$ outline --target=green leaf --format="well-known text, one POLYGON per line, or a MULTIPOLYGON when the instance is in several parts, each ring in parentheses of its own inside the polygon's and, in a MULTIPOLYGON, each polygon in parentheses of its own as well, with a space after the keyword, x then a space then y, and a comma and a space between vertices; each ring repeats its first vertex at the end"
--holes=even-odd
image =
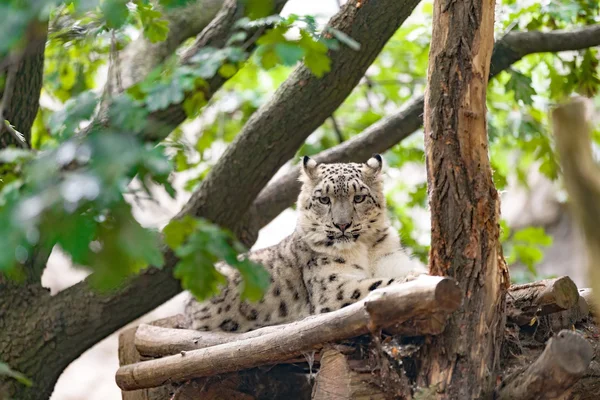
POLYGON ((137 133, 141 132, 145 127, 147 123, 148 110, 144 107, 142 103, 133 99, 129 94, 125 93, 113 98, 112 105, 109 109, 109 118, 113 127, 120 131, 137 133))
POLYGON ((292 66, 296 64, 300 60, 304 54, 304 50, 296 44, 290 43, 277 43, 274 48, 277 55, 282 64, 288 66, 292 66))
POLYGON ((315 40, 306 32, 302 31, 299 45, 304 49, 305 53, 304 63, 308 69, 310 69, 313 74, 318 77, 322 77, 326 73, 330 71, 331 67, 331 61, 327 54, 328 49, 325 44, 315 40))
POLYGON ((251 301, 257 301, 261 300, 270 283, 270 275, 263 266, 252 262, 249 260, 245 259, 234 266, 240 271, 243 279, 241 298, 251 301))
POLYGON ((510 70, 510 79, 507 84, 506 89, 514 92, 515 99, 521 101, 528 106, 533 104, 532 96, 536 94, 536 92, 532 85, 532 78, 514 70, 510 70))
POLYGON ((158 10, 154 9, 152 5, 138 2, 137 5, 137 11, 141 24, 143 28, 144 36, 149 39, 152 43, 156 43, 166 39, 169 31, 169 24, 167 20, 163 18, 162 13, 158 10))
POLYGON ((90 119, 98 103, 98 95, 91 91, 85 91, 75 98, 69 100, 65 105, 64 109, 56 112, 49 119, 50 132, 54 135, 58 135, 67 138, 73 136, 82 121, 85 121, 90 119))
POLYGON ((237 68, 234 65, 230 64, 224 64, 219 68, 218 72, 221 76, 227 79, 232 77, 237 72, 237 68))
POLYGON ((204 92, 198 91, 184 100, 183 106, 185 113, 188 118, 192 118, 198 116, 203 107, 207 104, 205 97, 204 92))
POLYGON ((159 0, 159 3, 163 6, 168 9, 171 9, 185 6, 195 1, 193 0, 159 0))
POLYGON ((21 373, 10 368, 6 363, 0 362, 0 376, 8 376, 8 377, 16 380, 20 383, 30 388, 33 384, 31 380, 21 373))
POLYGON ((145 25, 144 26, 144 33, 145 37, 149 39, 153 43, 164 41, 167 37, 169 32, 169 21, 162 19, 155 19, 145 25))
POLYGON ((241 4, 245 7, 245 13, 250 19, 254 20, 266 17, 272 14, 274 10, 274 0, 241 0, 241 4))
POLYGON ((192 232, 193 233, 197 225, 197 221, 193 218, 189 216, 186 216, 180 219, 173 219, 164 227, 163 231, 165 243, 174 250, 182 246, 192 232))
POLYGON ((166 109, 169 105, 181 103, 184 99, 184 90, 179 81, 173 80, 168 83, 159 83, 150 88, 147 94, 146 100, 147 108, 150 112, 166 109))
POLYGON ((108 28, 117 29, 124 25, 129 15, 129 11, 127 7, 127 0, 105 0, 101 3, 100 8, 104 16, 108 28))
POLYGON ((544 229, 540 227, 528 227, 515 232, 513 240, 519 242, 530 244, 535 244, 543 246, 548 246, 552 245, 552 237, 547 235, 544 229))
POLYGON ((227 282, 224 276, 217 271, 212 263, 208 263, 200 254, 194 256, 181 258, 175 267, 174 272, 174 276, 181 281, 182 288, 189 291, 193 295, 200 301, 215 295, 219 294, 221 285, 225 285, 227 282))

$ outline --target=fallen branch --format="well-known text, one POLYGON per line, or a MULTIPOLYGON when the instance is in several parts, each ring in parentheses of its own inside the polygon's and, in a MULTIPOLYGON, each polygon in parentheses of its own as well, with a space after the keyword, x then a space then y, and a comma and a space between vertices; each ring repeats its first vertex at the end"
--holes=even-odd
MULTIPOLYGON (((210 347, 226 343, 230 343, 258 337, 271 333, 285 331, 288 325, 281 325, 266 327, 245 333, 211 332, 204 332, 188 329, 175 329, 145 324, 140 324, 135 335, 135 347, 141 355, 149 357, 161 357, 210 347)), ((447 310, 439 313, 428 314, 410 319, 396 325, 392 325, 385 329, 387 333, 404 336, 411 336, 434 335, 442 332, 448 315, 447 310)))
POLYGON ((509 382, 499 389, 498 398, 502 400, 557 399, 573 386, 585 373, 591 361, 593 354, 592 346, 579 334, 564 329, 556 336, 550 339, 544 351, 534 363, 522 372, 517 373, 513 375, 514 379, 509 378, 509 382))
POLYGON ((522 325, 530 324, 533 318, 542 316, 553 313, 570 309, 576 305, 579 299, 579 292, 574 282, 568 276, 565 276, 554 279, 544 280, 527 284, 511 286, 507 295, 507 317, 509 321, 522 325))
POLYGON ((416 316, 441 312, 451 312, 457 309, 461 303, 461 293, 453 279, 440 277, 424 276, 413 281, 373 291, 362 301, 333 312, 310 317, 287 325, 282 329, 256 337, 157 359, 124 366, 119 369, 116 376, 117 383, 124 391, 159 386, 166 383, 236 371, 267 364, 272 364, 291 359, 309 351, 320 348, 326 343, 358 336, 396 324, 416 316))

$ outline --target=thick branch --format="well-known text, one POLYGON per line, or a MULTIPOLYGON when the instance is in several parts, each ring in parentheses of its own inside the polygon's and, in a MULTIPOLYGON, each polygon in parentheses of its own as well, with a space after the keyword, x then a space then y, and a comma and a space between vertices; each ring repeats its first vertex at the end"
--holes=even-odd
POLYGON ((570 389, 586 372, 593 355, 592 346, 580 335, 571 331, 563 330, 556 336, 550 339, 544 351, 538 359, 523 372, 518 373, 515 378, 499 390, 499 400, 509 400, 558 399, 570 389))
MULTIPOLYGON (((253 116, 242 132, 188 203, 182 212, 206 218, 222 226, 235 230, 241 216, 270 177, 296 150, 310 133, 332 114, 354 87, 386 42, 417 5, 418 0, 366 2, 359 9, 349 2, 331 21, 330 25, 361 41, 362 47, 358 52, 345 46, 331 54, 331 71, 322 78, 317 78, 301 65, 276 93, 272 100, 253 116), (283 123, 284 118, 273 118, 274 115, 285 115, 295 120, 283 123), (304 113, 297 113, 302 108, 304 113)), ((172 275, 177 259, 167 251, 165 264, 161 270, 151 268, 134 279, 120 291, 107 295, 93 293, 84 281, 51 298, 43 297, 39 302, 47 326, 56 327, 53 352, 61 355, 54 360, 54 370, 59 371, 93 344, 127 323, 159 305, 181 291, 179 283, 172 275), (71 329, 63 329, 65 313, 69 310, 71 329)), ((46 334, 38 329, 29 332, 27 339, 46 344, 46 334)), ((45 368, 36 367, 20 369, 35 379, 45 368)), ((17 368, 28 359, 17 356, 13 365, 17 368)), ((16 314, 22 311, 16 306, 9 311, 16 314)), ((48 375, 48 381, 56 377, 48 375)))
MULTIPOLYGON (((365 161, 374 153, 383 153, 409 136, 422 126, 424 101, 423 96, 418 96, 395 114, 385 118, 372 125, 360 134, 341 144, 325 151, 314 157, 318 162, 334 162, 365 161)), ((600 24, 572 31, 536 32, 511 32, 495 43, 491 63, 490 78, 495 76, 528 54, 555 51, 575 50, 600 45, 600 24)), ((255 236, 259 230, 294 202, 299 192, 298 173, 297 169, 292 169, 270 183, 259 195, 246 216, 245 228, 247 236, 255 236)))
POLYGON ((531 31, 529 32, 511 32, 506 35, 497 43, 502 45, 495 47, 491 66, 491 74, 494 75, 507 68, 512 64, 529 54, 547 52, 557 52, 583 49, 600 45, 600 25, 593 25, 591 26, 568 31, 562 30, 558 30, 550 32, 531 31))
POLYGON ((185 208, 185 212, 194 215, 211 215, 222 225, 234 230, 258 193, 278 169, 293 155, 308 136, 330 116, 351 92, 391 36, 410 14, 419 0, 384 0, 376 2, 366 2, 359 8, 349 1, 330 21, 329 25, 360 41, 361 47, 358 52, 344 46, 338 51, 330 52, 331 70, 321 78, 317 78, 303 65, 299 66, 279 88, 270 100, 253 115, 202 184, 201 189, 192 196, 192 200, 185 208), (223 182, 243 195, 239 196, 223 190, 223 182), (280 118, 281 114, 288 118, 280 118))
POLYGON ((512 285, 507 296, 507 315, 508 319, 520 325, 526 325, 530 323, 533 318, 561 311, 567 310, 575 306, 579 299, 579 293, 576 285, 567 275, 559 278, 546 280, 522 285, 512 285))
POLYGON ((169 32, 165 41, 152 43, 142 35, 120 52, 119 73, 122 80, 123 88, 129 87, 141 80, 153 69, 164 61, 187 39, 200 33, 213 19, 222 7, 224 0, 197 0, 184 7, 177 7, 165 14, 169 24, 169 32))
POLYGON ((362 335, 409 319, 415 316, 434 313, 441 311, 450 312, 456 310, 461 302, 461 294, 455 282, 449 278, 422 276, 416 280, 372 292, 362 301, 333 312, 309 317, 304 320, 285 325, 283 329, 269 332, 259 336, 149 361, 121 367, 117 373, 117 383, 123 390, 132 390, 163 385, 166 381, 178 381, 230 372, 283 361, 299 356, 305 352, 321 347, 326 343, 362 335))

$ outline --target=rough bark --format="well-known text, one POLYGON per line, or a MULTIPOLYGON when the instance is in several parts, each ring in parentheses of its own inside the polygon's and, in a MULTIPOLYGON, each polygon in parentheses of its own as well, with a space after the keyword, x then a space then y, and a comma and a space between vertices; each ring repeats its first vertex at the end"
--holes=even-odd
POLYGON ((169 24, 169 31, 166 40, 156 43, 152 43, 142 35, 137 39, 129 44, 119 55, 119 74, 123 89, 128 88, 142 79, 157 66, 167 59, 185 40, 198 34, 212 21, 224 4, 225 0, 196 0, 188 5, 171 9, 165 16, 169 24))
MULTIPOLYGON (((36 387, 37 392, 28 394, 18 398, 32 398, 36 395, 44 398, 51 391, 56 378, 64 367, 89 347, 121 326, 159 305, 180 291, 180 287, 173 277, 171 268, 174 263, 171 259, 163 271, 151 269, 122 290, 109 296, 98 296, 90 292, 85 283, 74 286, 59 297, 50 297, 48 293, 34 284, 27 289, 14 289, 3 286, 0 311, 4 314, 0 322, 5 332, 16 332, 8 336, 20 338, 7 345, 4 341, 0 354, 11 354, 11 360, 15 360, 17 370, 20 364, 29 376, 35 378, 48 367, 49 373, 45 374, 36 387), (41 321, 39 325, 47 328, 39 330, 34 327, 24 327, 22 323, 7 317, 9 310, 11 315, 15 316, 25 312, 31 313, 31 320, 41 321), (54 347, 53 358, 44 357, 45 352, 49 352, 54 347), (69 315, 69 325, 65 325, 65 315, 69 315), (29 352, 29 348, 41 350, 29 352)), ((228 167, 233 170, 248 169, 244 164, 234 164, 230 162, 228 167)), ((29 96, 27 105, 37 107, 38 96, 29 96), (30 102, 32 97, 36 101, 30 102)), ((375 35, 379 23, 368 26, 375 35)), ((268 176, 259 166, 255 173, 264 175, 267 180, 268 176)), ((287 116, 290 120, 296 118, 293 112, 287 116)), ((32 108, 28 108, 28 115, 35 115, 32 108)), ((41 71, 41 64, 37 64, 39 68, 32 72, 41 71)), ((231 205, 222 207, 223 213, 231 205)), ((249 153, 257 153, 250 148, 249 153)), ((237 195, 244 192, 236 191, 237 195)), ((263 118, 268 119, 266 114, 263 118)))
POLYGON ((579 300, 579 293, 576 285, 569 277, 564 276, 559 278, 540 281, 527 284, 511 286, 507 299, 507 316, 509 321, 522 325, 530 324, 533 318, 560 311, 568 310, 576 305, 579 300))
MULTIPOLYGON (((237 222, 235 214, 243 214, 258 192, 282 163, 291 156, 309 134, 328 117, 350 92, 389 38, 410 14, 419 1, 413 0, 402 2, 387 0, 383 3, 368 3, 359 8, 349 3, 331 20, 331 25, 360 40, 363 45, 359 53, 345 46, 331 54, 333 68, 324 78, 315 78, 303 65, 297 69, 267 105, 258 111, 209 176, 182 212, 206 218, 222 226, 235 229, 237 222), (299 123, 302 129, 289 130, 296 123, 288 121, 283 130, 280 123, 283 119, 273 120, 273 116, 282 114, 309 121, 308 125, 299 123), (275 144, 282 146, 275 152, 264 151, 275 144), (301 108, 305 111, 301 115, 296 112, 301 108)), ((163 303, 181 290, 179 282, 172 277, 172 270, 177 261, 171 253, 166 253, 166 263, 161 270, 151 268, 118 292, 107 295, 93 293, 84 281, 51 298, 46 294, 37 300, 39 317, 52 333, 32 328, 22 332, 21 324, 17 323, 7 326, 7 331, 13 332, 42 347, 51 341, 55 347, 53 354, 58 354, 51 364, 56 374, 45 372, 49 365, 39 362, 13 344, 8 363, 33 378, 43 375, 44 385, 38 386, 35 391, 19 387, 21 398, 42 398, 51 392, 56 376, 72 361, 92 345, 127 323, 163 303), (64 328, 67 309, 69 314, 68 328, 64 328)), ((16 315, 22 314, 20 303, 11 308, 10 304, 19 300, 4 297, 7 312, 16 315)))
POLYGON ((498 394, 498 400, 513 400, 560 399, 586 372, 594 354, 592 347, 581 335, 564 329, 556 336, 550 339, 544 351, 538 359, 526 369, 516 374, 504 383, 498 394))
MULTIPOLYGON (((423 123, 424 96, 419 96, 402 107, 398 112, 375 123, 353 138, 314 156, 318 162, 364 162, 374 153, 383 153, 418 130, 423 123)), ((600 25, 592 26, 570 31, 536 32, 510 32, 495 43, 491 61, 490 78, 495 76, 529 54, 557 51, 576 50, 600 45, 600 25)), ((291 168, 288 172, 272 181, 260 193, 245 217, 245 229, 252 236, 294 202, 299 192, 300 186, 298 180, 299 172, 291 168)))
MULTIPOLYGON (((235 31, 234 26, 235 22, 244 17, 244 7, 237 0, 224 0, 222 7, 214 18, 197 37, 195 41, 182 55, 179 61, 182 64, 186 64, 202 49, 206 47, 223 48, 231 35, 235 31)), ((187 116, 182 103, 175 103, 162 110, 158 110, 152 113, 148 117, 151 122, 146 127, 140 134, 146 141, 158 142, 164 139, 179 125, 186 120, 187 116)), ((229 78, 225 78, 218 74, 207 80, 206 85, 196 90, 202 91, 205 101, 210 100, 229 78)), ((256 40, 260 37, 260 33, 266 29, 264 27, 248 32, 248 38, 241 46, 251 53, 256 45, 256 40)), ((288 0, 276 0, 274 4, 273 14, 279 14, 288 0)), ((186 93, 186 98, 193 96, 195 92, 186 93)))
MULTIPOLYGON (((388 392, 387 395, 377 384, 374 374, 365 371, 357 372, 353 370, 353 366, 344 354, 336 349, 332 347, 324 350, 318 374, 313 389, 311 400, 383 400, 390 397, 388 392)), ((363 364, 359 367, 365 367, 363 364)))
POLYGON ((422 387, 434 387, 438 399, 478 398, 491 389, 491 373, 497 367, 505 322, 505 295, 510 281, 499 241, 499 196, 493 184, 487 149, 486 112, 486 89, 488 81, 490 60, 493 46, 494 0, 470 0, 448 3, 436 0, 434 4, 432 44, 429 57, 428 86, 425 99, 425 146, 429 204, 431 211, 431 248, 429 256, 430 274, 454 277, 458 281, 465 299, 460 312, 451 316, 443 334, 435 337, 423 348, 418 383, 422 387))
MULTIPOLYGON (((274 174, 297 150, 308 136, 329 117, 351 92, 391 36, 412 12, 419 0, 406 0, 402 1, 385 0, 376 2, 364 2, 360 8, 350 1, 330 20, 329 25, 360 41, 361 47, 358 52, 345 47, 337 51, 330 52, 331 70, 321 78, 315 77, 304 65, 300 65, 279 88, 268 102, 253 115, 210 173, 185 209, 187 213, 198 216, 209 215, 222 226, 235 230, 240 220, 256 196, 274 174), (232 196, 222 188, 222 182, 226 182, 238 193, 244 193, 244 196, 232 196), (232 164, 242 165, 244 168, 231 168, 232 164), (260 152, 249 152, 248 149, 260 149, 260 152), (276 118, 284 114, 289 118, 276 118)), ((238 232, 243 240, 243 233, 238 232)))
POLYGON ((458 288, 451 279, 438 277, 423 276, 413 281, 374 291, 361 301, 333 312, 309 317, 303 320, 285 325, 283 329, 241 340, 121 367, 117 373, 117 383, 124 391, 159 386, 167 382, 176 382, 201 377, 236 371, 268 364, 274 364, 294 358, 312 350, 320 348, 326 343, 358 336, 379 330, 414 317, 443 311, 451 312, 457 309, 461 300, 458 288))
MULTIPOLYGON (((3 93, 2 102, 5 106, 0 114, 24 136, 28 147, 30 147, 31 129, 39 107, 39 101, 42 85, 45 46, 47 35, 47 23, 33 22, 28 30, 29 44, 22 53, 14 56, 15 65, 11 62, 5 67, 9 71, 14 68, 14 80, 11 84, 13 89, 8 93, 3 93), (4 99, 5 95, 9 94, 10 98, 4 99)), ((13 145, 21 147, 20 143, 8 131, 2 119, 0 126, 0 149, 13 145)))

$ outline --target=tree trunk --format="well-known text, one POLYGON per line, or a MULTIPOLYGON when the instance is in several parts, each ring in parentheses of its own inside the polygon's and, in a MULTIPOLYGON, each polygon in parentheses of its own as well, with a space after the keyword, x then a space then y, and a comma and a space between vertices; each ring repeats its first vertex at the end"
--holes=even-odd
POLYGON ((425 101, 425 144, 429 202, 431 213, 431 246, 429 266, 432 274, 450 276, 458 281, 464 296, 463 308, 451 317, 443 334, 433 338, 423 349, 420 359, 419 386, 443 399, 478 399, 492 389, 492 375, 498 363, 505 322, 505 295, 510 281, 499 241, 499 196, 493 184, 488 152, 486 125, 486 90, 493 44, 494 0, 470 0, 451 2, 436 0, 434 4, 432 42, 429 59, 428 86, 425 101))

